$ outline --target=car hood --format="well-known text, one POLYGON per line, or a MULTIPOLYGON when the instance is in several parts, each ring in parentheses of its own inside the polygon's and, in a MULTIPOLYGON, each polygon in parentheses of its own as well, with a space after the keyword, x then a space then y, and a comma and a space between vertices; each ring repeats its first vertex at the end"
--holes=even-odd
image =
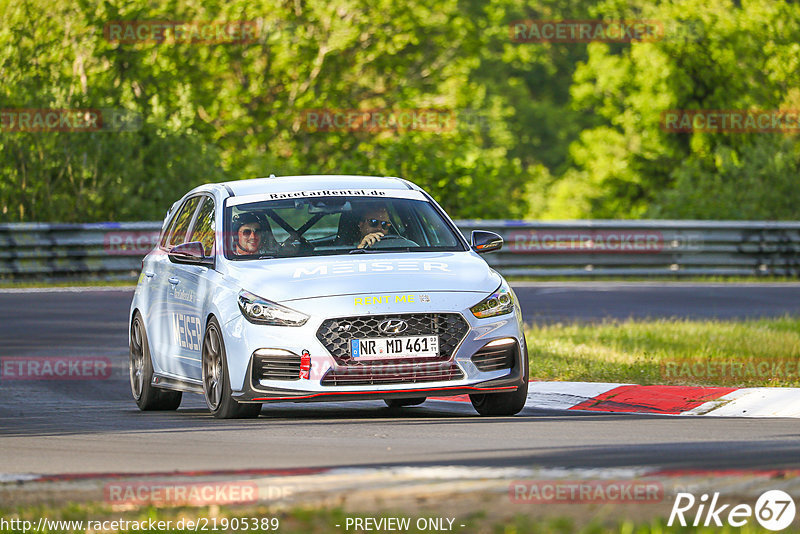
POLYGON ((468 252, 432 252, 428 253, 385 253, 364 255, 254 260, 233 263, 231 267, 232 275, 240 280, 242 288, 272 301, 281 302, 327 296, 381 292, 434 291, 488 293, 497 288, 501 281, 500 276, 475 254, 468 252))

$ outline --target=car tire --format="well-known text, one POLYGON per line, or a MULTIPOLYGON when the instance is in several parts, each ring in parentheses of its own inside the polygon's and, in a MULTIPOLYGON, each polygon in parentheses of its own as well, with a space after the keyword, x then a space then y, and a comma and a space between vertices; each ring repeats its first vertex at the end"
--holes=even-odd
POLYGON ((239 403, 232 396, 228 371, 226 354, 221 329, 216 319, 212 317, 209 321, 204 336, 202 350, 202 376, 203 394, 207 405, 213 417, 221 419, 254 418, 260 414, 261 403, 239 403))
POLYGON ((137 311, 134 315, 131 325, 130 338, 130 346, 129 375, 132 395, 141 411, 175 410, 179 407, 182 397, 182 393, 178 391, 173 391, 157 388, 152 385, 153 369, 148 339, 141 314, 137 311))
POLYGON ((513 392, 505 393, 479 394, 469 394, 472 405, 481 416, 512 416, 517 414, 524 408, 527 398, 528 385, 526 383, 513 392))
POLYGON ((529 375, 529 363, 527 347, 527 343, 524 339, 524 353, 525 357, 523 359, 524 371, 521 384, 516 391, 507 393, 477 394, 469 394, 470 401, 477 412, 482 416, 512 416, 522 411, 526 403, 527 398, 529 375))
POLYGON ((416 398, 396 399, 384 399, 384 401, 390 409, 398 409, 403 407, 420 405, 426 401, 426 397, 420 397, 416 398))

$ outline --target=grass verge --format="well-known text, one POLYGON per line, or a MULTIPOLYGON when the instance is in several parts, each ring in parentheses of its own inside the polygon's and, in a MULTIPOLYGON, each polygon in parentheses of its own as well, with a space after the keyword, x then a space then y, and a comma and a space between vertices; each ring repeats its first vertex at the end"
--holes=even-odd
POLYGON ((561 381, 622 382, 643 384, 692 385, 717 385, 746 387, 767 386, 800 387, 800 318, 786 316, 782 318, 738 321, 665 319, 612 321, 595 324, 569 324, 535 325, 528 327, 526 335, 529 350, 531 379, 561 381))

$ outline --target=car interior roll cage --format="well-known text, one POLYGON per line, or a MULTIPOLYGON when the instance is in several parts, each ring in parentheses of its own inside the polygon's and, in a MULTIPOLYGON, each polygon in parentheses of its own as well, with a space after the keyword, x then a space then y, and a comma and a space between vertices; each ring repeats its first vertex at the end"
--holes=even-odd
MULTIPOLYGON (((257 214, 274 223, 288 234, 287 238, 277 242, 279 249, 276 255, 266 252, 249 255, 236 256, 236 259, 247 259, 277 257, 291 257, 314 250, 314 255, 340 254, 349 249, 351 253, 373 251, 354 248, 359 240, 357 211, 350 206, 350 198, 340 204, 327 198, 321 199, 317 203, 312 199, 308 205, 311 216, 300 225, 296 227, 278 212, 286 207, 242 206, 239 210, 257 214), (320 237, 308 238, 304 235, 327 216, 339 214, 338 228, 335 233, 320 237)), ((386 237, 391 237, 393 242, 380 247, 380 251, 421 251, 462 250, 457 237, 453 236, 454 246, 437 244, 438 229, 427 229, 423 214, 402 202, 403 199, 392 199, 386 198, 381 201, 401 201, 401 203, 385 204, 392 226, 385 233, 386 237)), ((435 206, 431 206, 433 211, 441 216, 435 206)), ((309 199, 296 200, 307 204, 309 199)), ((444 225, 451 230, 445 219, 444 225)))

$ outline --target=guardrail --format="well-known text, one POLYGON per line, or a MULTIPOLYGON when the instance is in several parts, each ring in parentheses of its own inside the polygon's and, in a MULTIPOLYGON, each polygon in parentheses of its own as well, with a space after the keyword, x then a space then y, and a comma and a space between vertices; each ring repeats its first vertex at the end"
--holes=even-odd
MULTIPOLYGON (((490 264, 505 275, 538 277, 543 276, 587 277, 598 276, 655 276, 740 275, 800 277, 800 222, 617 220, 595 220, 555 222, 479 220, 463 220, 456 223, 468 238, 471 230, 480 229, 498 232, 506 242, 501 251, 484 256, 490 264)), ((136 222, 130 223, 62 224, 24 223, 0 225, 0 278, 7 280, 46 280, 73 279, 134 280, 138 274, 142 256, 152 249, 160 228, 160 222, 136 222)))
POLYGON ((484 229, 497 232, 504 237, 505 243, 500 253, 486 255, 487 262, 505 275, 518 276, 731 276, 800 276, 800 222, 649 220, 594 220, 555 222, 509 221, 484 221, 470 220, 457 223, 466 236, 471 229, 484 229))
POLYGON ((135 280, 141 268, 141 259, 156 244, 161 222, 133 222, 129 223, 61 224, 29 223, 0 224, 0 278, 18 280, 56 280, 65 279, 88 280, 96 279, 107 280, 135 280))

